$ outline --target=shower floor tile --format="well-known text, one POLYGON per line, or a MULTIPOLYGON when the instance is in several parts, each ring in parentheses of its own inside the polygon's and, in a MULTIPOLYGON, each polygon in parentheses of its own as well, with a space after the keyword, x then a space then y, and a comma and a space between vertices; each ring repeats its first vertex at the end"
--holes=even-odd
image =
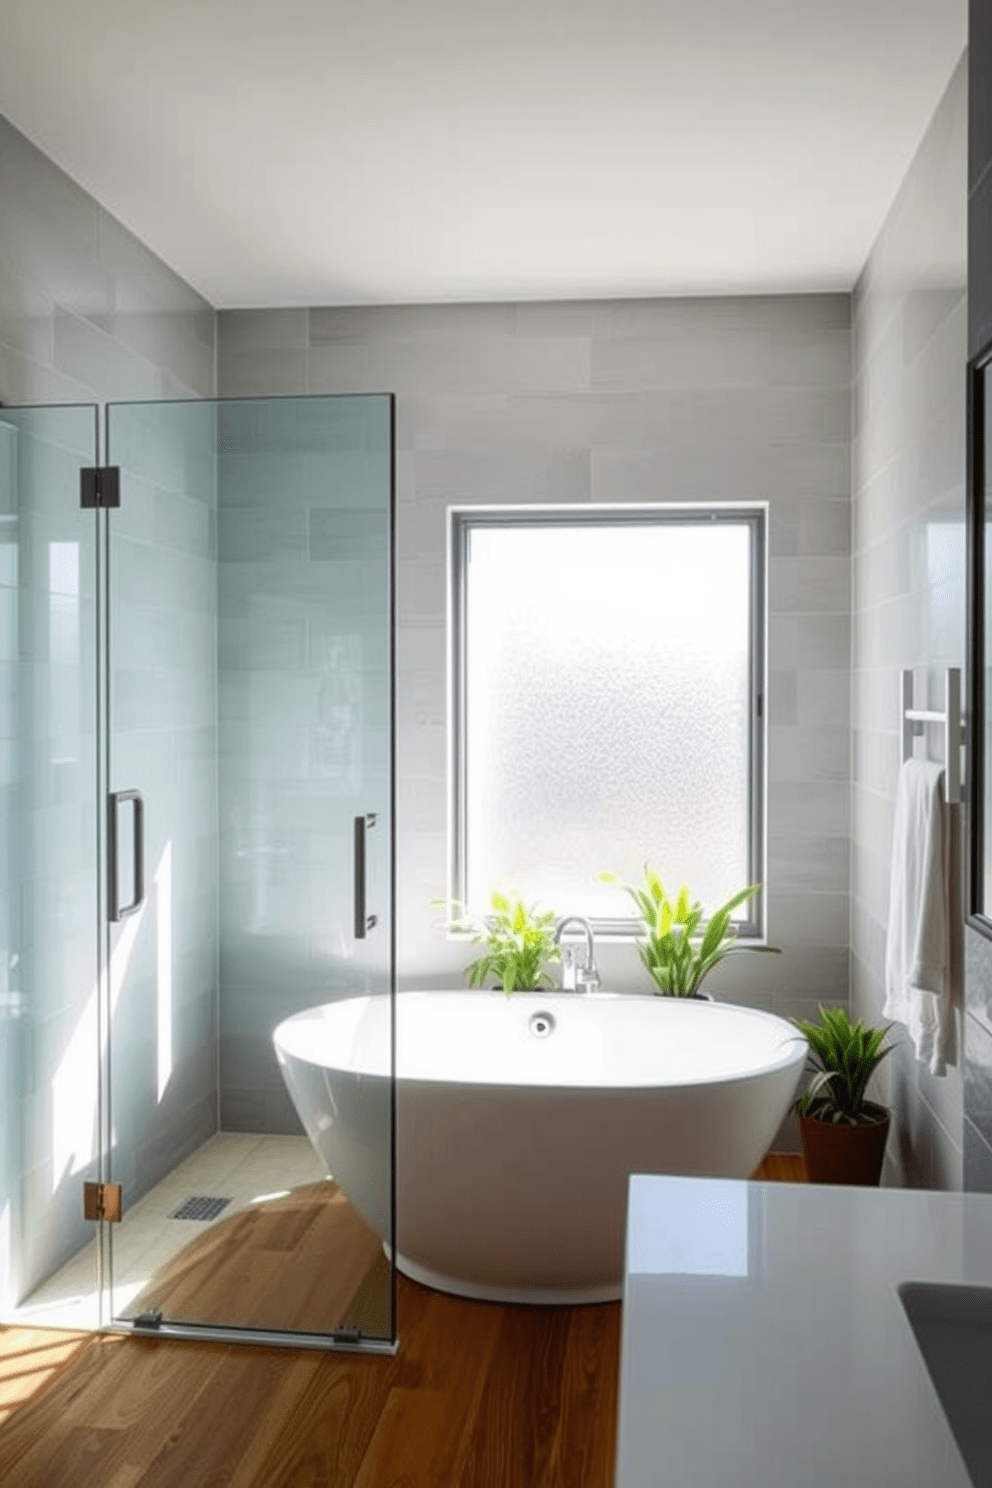
MULTIPOLYGON (((116 1316, 123 1312, 147 1284, 152 1275, 187 1246, 191 1240, 215 1224, 259 1202, 326 1178, 326 1171, 306 1137, 221 1133, 214 1135, 132 1206, 125 1203, 124 1219, 111 1227, 114 1284, 113 1303, 116 1316), (192 1195, 225 1197, 231 1200, 214 1222, 171 1220, 167 1215, 184 1199, 192 1195)), ((12 1324, 91 1329, 99 1326, 96 1275, 96 1245, 95 1238, 2 1320, 12 1324)))

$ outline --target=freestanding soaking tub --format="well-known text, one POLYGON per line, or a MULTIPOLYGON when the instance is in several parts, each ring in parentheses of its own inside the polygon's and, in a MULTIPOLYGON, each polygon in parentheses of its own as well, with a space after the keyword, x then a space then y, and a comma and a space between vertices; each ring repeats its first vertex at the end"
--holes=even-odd
MULTIPOLYGON (((615 1299, 621 1294, 627 1179, 632 1171, 747 1177, 760 1161, 794 1097, 808 1044, 792 1025, 775 1015, 728 1004, 638 994, 404 992, 397 997, 397 1266, 417 1281, 464 1296, 498 1301, 571 1304, 615 1299)), ((358 997, 305 1010, 280 1024, 272 1035, 284 1078, 306 1132, 346 1197, 384 1241, 390 1236, 388 1162, 389 999, 358 997)))

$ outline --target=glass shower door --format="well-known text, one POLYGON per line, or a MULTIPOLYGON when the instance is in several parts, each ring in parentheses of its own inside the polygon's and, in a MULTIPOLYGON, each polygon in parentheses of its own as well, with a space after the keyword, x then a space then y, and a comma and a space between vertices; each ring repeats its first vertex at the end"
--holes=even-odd
POLYGON ((121 468, 121 508, 109 516, 110 825, 118 873, 107 931, 113 1013, 110 1088, 115 1177, 124 1183, 126 1219, 113 1227, 113 1317, 156 1331, 390 1346, 395 1337, 393 1274, 382 1247, 392 1239, 393 1190, 392 583, 392 400, 386 396, 110 405, 107 459, 121 468), (309 1139, 332 1113, 297 1109, 277 1059, 272 1034, 296 1014, 311 1018, 304 1041, 310 1062, 354 1067, 317 1083, 343 1079, 360 1102, 350 1155, 359 1159, 360 1181, 346 1185, 309 1139), (322 1012, 345 999, 360 1011, 359 1048, 319 1047, 322 1012), (356 874, 359 824, 365 848, 364 872, 356 874))
POLYGON ((97 732, 98 666, 97 644, 98 514, 81 506, 80 468, 96 464, 97 418, 95 406, 0 408, 0 1304, 7 1315, 17 1306, 22 1320, 97 1326, 97 1267, 93 1227, 83 1219, 83 1183, 101 1180, 101 1097, 99 1072, 106 1031, 102 1024, 97 930, 100 838, 97 732))

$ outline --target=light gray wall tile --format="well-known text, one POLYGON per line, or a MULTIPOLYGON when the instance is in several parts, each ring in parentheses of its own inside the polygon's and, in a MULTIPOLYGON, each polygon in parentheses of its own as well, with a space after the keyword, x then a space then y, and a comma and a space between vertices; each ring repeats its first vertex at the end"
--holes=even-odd
MULTIPOLYGON (((818 1004, 834 1005, 847 1003, 849 977, 848 952, 847 945, 815 946, 810 949, 796 947, 789 955, 789 982, 777 993, 771 1009, 785 1016, 803 1019, 816 1020, 818 1004)), ((760 966, 756 960, 755 969, 758 973, 770 963, 769 958, 759 958, 760 966)))
POLYGON ((222 563, 252 564, 280 557, 299 560, 307 554, 308 514, 306 508, 289 509, 285 506, 275 509, 259 507, 225 506, 218 511, 218 555, 222 563))
POLYGON ((783 882, 798 890, 809 889, 847 894, 849 881, 849 844, 844 837, 832 835, 817 839, 812 836, 797 845, 794 833, 770 836, 768 842, 768 874, 770 882, 783 882))
POLYGON ((896 1181, 903 1185, 923 1188, 960 1190, 965 1182, 965 1157, 955 1133, 950 1132, 910 1083, 896 1083, 886 1101, 910 1113, 908 1121, 890 1130, 889 1147, 886 1156, 889 1182, 896 1181))
POLYGON ((770 441, 765 450, 764 459, 767 463, 764 473, 768 498, 772 503, 812 502, 817 504, 830 499, 850 500, 851 482, 851 450, 847 441, 827 442, 813 441, 805 444, 775 443, 770 441))
MULTIPOLYGON (((846 704, 837 680, 849 667, 850 444, 849 302, 841 296, 539 305, 370 307, 310 311, 309 385, 338 391, 379 382, 396 392, 399 454, 398 587, 399 872, 400 973, 405 985, 458 985, 465 948, 451 947, 437 933, 428 901, 445 890, 446 790, 445 505, 464 503, 751 500, 769 503, 771 533, 781 521, 773 593, 785 596, 769 622, 776 716, 800 721, 772 752, 769 793, 796 791, 775 821, 777 863, 768 895, 802 907, 778 917, 785 953, 746 970, 740 957, 725 971, 726 993, 786 1009, 796 992, 789 957, 826 950, 830 973, 816 983, 846 996, 847 938, 845 855, 850 745, 846 704), (824 702, 818 705, 814 677, 822 669, 824 702)), ((266 349, 265 311, 254 330, 247 311, 232 328, 232 357, 248 343, 266 349)), ((637 958, 603 950, 620 986, 637 982, 637 958)), ((220 392, 237 392, 243 384, 226 382, 225 315, 220 315, 220 392)), ((271 362, 263 392, 292 392, 295 385, 271 362)), ((244 654, 245 634, 230 633, 233 656, 244 654)))
POLYGON ((581 392, 588 391, 591 385, 591 339, 574 336, 542 336, 519 333, 513 342, 515 359, 514 391, 522 393, 539 393, 560 390, 581 392))
POLYGON ((793 727, 798 723, 798 674, 794 671, 774 671, 769 674, 768 687, 768 720, 771 725, 793 727))
MULTIPOLYGON (((167 416, 157 445, 144 427, 138 447, 155 469, 134 469, 124 443, 110 451, 128 468, 115 559, 129 552, 142 586, 117 585, 117 705, 137 727, 115 740, 115 766, 138 777, 149 801, 149 907, 136 941, 115 1033, 122 1046, 114 1092, 115 1176, 124 1177, 130 1203, 216 1128, 216 1021, 203 1013, 216 1002, 215 746, 194 765, 183 749, 184 720, 205 736, 214 729, 211 482, 200 428, 181 429, 167 416), (160 1100, 151 1030, 156 888, 164 825, 170 834, 176 875, 174 886, 174 1073, 160 1100)), ((79 693, 79 666, 49 665, 40 636, 23 628, 48 606, 48 543, 76 541, 84 558, 92 538, 64 526, 78 506, 78 466, 94 461, 92 413, 79 410, 90 431, 88 448, 61 448, 51 415, 34 409, 35 440, 22 443, 20 472, 21 702, 31 701, 35 723, 48 715, 57 758, 47 759, 44 728, 22 736, 16 790, 37 800, 30 858, 22 853, 24 922, 31 934, 20 955, 17 993, 24 1014, 16 1020, 16 1058, 0 1012, 0 1061, 17 1076, 0 1084, 0 1211, 10 1198, 18 1253, 0 1283, 3 1301, 22 1295, 92 1237, 79 1216, 79 1182, 95 1173, 95 1159, 83 1151, 92 1127, 88 1087, 96 1078, 95 1044, 87 1038, 87 1004, 96 981, 95 954, 78 933, 95 905, 95 804, 90 798, 95 771, 67 739, 68 714, 76 708, 92 750, 94 722, 89 686, 79 693), (80 1081, 55 1131, 51 1082, 80 1081), (71 1052, 85 1038, 84 1064, 73 1073, 71 1052), (37 792, 22 772, 27 758, 38 777, 37 792), (61 714, 41 704, 56 687, 61 714), (68 453, 75 467, 66 486, 68 453)), ((5 121, 0 123, 0 400, 31 405, 214 394, 215 318, 211 307, 5 121)), ((80 573, 79 637, 94 635, 91 564, 80 573)), ((8 895, 0 826, 0 898, 8 895)), ((11 918, 0 910, 0 935, 11 918)))
POLYGON ((223 330, 223 352, 225 356, 268 350, 304 350, 308 347, 309 325, 309 312, 304 308, 284 308, 280 309, 242 311, 228 310, 222 312, 223 330))
POLYGON ((85 402, 92 395, 88 386, 49 366, 23 355, 0 340, 0 387, 2 391, 2 401, 9 406, 53 405, 85 402))
POLYGON ((640 393, 645 387, 708 390, 723 387, 754 388, 768 385, 770 373, 770 333, 761 327, 733 329, 724 326, 684 320, 655 335, 597 335, 594 340, 591 367, 591 388, 640 393))
POLYGON ((456 339, 447 337, 439 340, 399 340, 395 341, 369 340, 366 345, 366 374, 370 385, 399 394, 412 393, 429 397, 443 397, 500 393, 516 385, 517 350, 513 338, 487 339, 456 339))
POLYGON ((311 346, 320 346, 339 340, 395 343, 404 340, 434 344, 448 340, 458 343, 495 338, 514 334, 518 308, 510 303, 483 303, 478 304, 394 305, 359 307, 312 308, 309 313, 311 346))
POLYGON ((6 344, 29 360, 50 366, 53 359, 55 305, 39 286, 17 274, 10 264, 0 260, 0 324, 6 344))
POLYGON ((965 971, 968 1015, 971 1020, 981 1026, 992 1040, 992 943, 984 935, 969 927, 965 927, 965 971))
POLYGON ((448 505, 475 503, 499 505, 508 502, 579 502, 591 497, 589 450, 481 451, 461 449, 439 449, 416 452, 410 472, 411 502, 420 508, 432 502, 448 505))
POLYGON ((367 344, 336 341, 323 345, 310 347, 307 353, 307 392, 319 394, 331 394, 343 391, 351 393, 376 390, 376 375, 371 369, 367 344))
POLYGON ((798 557, 772 558, 769 563, 768 588, 768 604, 771 613, 840 611, 846 616, 850 610, 851 565, 848 557, 798 557))
POLYGON ((307 390, 307 354, 305 350, 260 348, 249 352, 227 351, 221 340, 218 351, 218 386, 225 389, 223 396, 232 398, 266 396, 276 386, 288 394, 304 394, 307 390))
POLYGON ((801 839, 833 834, 848 838, 848 822, 849 785, 846 779, 842 781, 829 781, 777 782, 768 802, 768 831, 782 836, 786 835, 784 829, 791 824, 796 836, 801 839))
POLYGON ((969 1010, 964 1019, 964 1105, 969 1121, 988 1145, 992 1147, 992 1037, 985 1021, 973 1018, 969 1010))
POLYGON ((804 727, 849 725, 850 715, 850 674, 848 669, 833 671, 822 669, 815 672, 805 672, 798 678, 798 722, 804 727))
POLYGON ((851 552, 851 505, 848 499, 825 499, 815 505, 806 505, 790 508, 777 508, 769 525, 769 552, 771 558, 849 556, 851 552))
POLYGON ((98 232, 98 204, 4 119, 0 133, 0 167, 3 171, 6 201, 10 203, 10 221, 29 215, 39 228, 39 240, 54 252, 60 244, 67 244, 91 257, 96 255, 98 232))
POLYGON ((850 737, 848 728, 843 724, 820 725, 817 729, 768 727, 768 763, 770 780, 786 782, 835 780, 848 781, 850 771, 850 737))
MULTIPOLYGON (((388 565, 389 420, 385 400, 332 399, 303 405, 289 399, 253 408, 223 409, 219 457, 220 757, 220 1030, 221 1120, 228 1129, 296 1132, 300 1128, 277 1063, 271 1037, 275 1024, 306 1006, 378 987, 368 957, 353 955, 353 820, 359 812, 378 811, 379 826, 371 841, 373 871, 389 834, 388 565)), ((381 937, 389 938, 388 907, 376 901, 381 937)))
POLYGON ((964 1127, 963 1188, 969 1192, 992 1194, 992 1148, 985 1141, 977 1127, 966 1114, 964 1127))
POLYGON ((666 448, 661 440, 641 449, 596 443, 592 449, 592 499, 601 502, 699 501, 771 501, 773 482, 769 469, 767 444, 763 448, 760 429, 743 422, 733 429, 722 428, 720 439, 675 441, 666 448))
MULTIPOLYGON (((893 810, 900 757, 898 690, 899 668, 915 667, 919 695, 930 694, 934 708, 943 704, 943 665, 964 663, 964 439, 966 74, 963 64, 955 73, 878 238, 854 294, 853 594, 852 677, 853 734, 852 859, 852 1004, 870 1022, 881 1021, 893 810), (944 531, 927 515, 936 505, 944 531)), ((925 1186, 960 1186, 963 1176, 962 1085, 960 1064, 936 1081, 903 1049, 885 1072, 896 1118, 888 1169, 891 1177, 925 1186)), ((916 748, 939 758, 939 731, 932 731, 916 748)))
POLYGON ((837 671, 847 664, 850 652, 851 619, 847 613, 824 613, 809 615, 800 613, 787 615, 779 624, 769 626, 769 667, 815 672, 822 670, 837 671))
POLYGON ((517 333, 523 336, 550 336, 560 340, 574 337, 587 338, 592 336, 596 307, 595 302, 585 301, 564 302, 560 301, 546 302, 535 301, 516 304, 513 323, 517 333))
POLYGON ((849 326, 812 332, 805 328, 771 333, 768 354, 768 376, 773 386, 834 386, 849 379, 851 374, 851 348, 849 326))

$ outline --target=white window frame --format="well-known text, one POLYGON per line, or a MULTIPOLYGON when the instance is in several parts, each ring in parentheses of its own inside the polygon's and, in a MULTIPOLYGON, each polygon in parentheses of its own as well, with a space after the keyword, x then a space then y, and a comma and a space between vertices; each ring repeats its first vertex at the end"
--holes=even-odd
MULTIPOLYGON (((767 899, 765 868, 767 857, 767 548, 768 502, 744 503, 673 503, 452 506, 447 507, 448 755, 449 828, 448 835, 449 897, 464 903, 467 885, 466 726, 466 668, 465 619, 467 611, 468 543, 472 528, 574 525, 678 525, 707 526, 718 522, 747 526, 750 556, 749 648, 748 813, 748 884, 760 882, 763 888, 742 908, 747 917, 733 922, 739 938, 762 942, 766 937, 767 899)), ((641 921, 633 917, 593 918, 591 924, 598 937, 629 939, 640 933, 641 921)), ((482 914, 488 906, 471 906, 482 914)))

